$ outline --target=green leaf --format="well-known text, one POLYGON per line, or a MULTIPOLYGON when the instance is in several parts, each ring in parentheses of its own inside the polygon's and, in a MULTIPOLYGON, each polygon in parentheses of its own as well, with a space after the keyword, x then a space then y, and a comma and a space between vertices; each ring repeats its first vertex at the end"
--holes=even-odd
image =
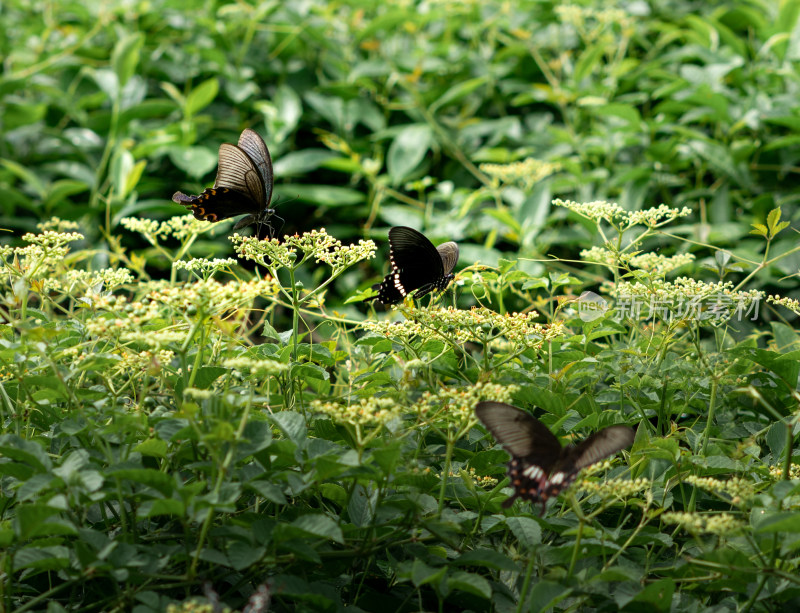
POLYGON ((562 600, 569 596, 572 591, 570 587, 547 580, 543 580, 535 584, 532 589, 528 601, 534 606, 529 610, 545 611, 550 609, 562 600))
POLYGON ((281 488, 277 485, 266 481, 256 480, 247 483, 246 486, 250 488, 256 492, 266 500, 275 504, 284 505, 288 502, 281 488))
POLYGON ((285 410, 274 414, 270 417, 278 428, 293 442, 299 446, 303 445, 307 438, 307 432, 305 419, 299 412, 285 410))
POLYGON ((672 608, 672 601, 675 588, 675 583, 670 579, 661 579, 645 586, 635 597, 632 601, 644 603, 655 610, 669 612, 672 608))
POLYGON ((459 590, 489 600, 492 593, 491 586, 485 578, 477 574, 460 571, 451 573, 447 575, 447 586, 450 591, 459 590))
POLYGON ((139 509, 138 516, 142 518, 150 518, 163 515, 179 517, 184 517, 186 510, 183 501, 172 499, 158 499, 148 503, 143 504, 139 509))
POLYGON ((504 520, 506 524, 512 532, 519 543, 525 546, 528 550, 532 550, 542 543, 542 534, 540 525, 535 519, 524 517, 509 517, 504 520))
POLYGON ((174 165, 189 175, 198 179, 206 175, 217 166, 218 156, 216 152, 212 152, 209 148, 200 146, 194 147, 173 146, 168 149, 169 156, 174 165))
POLYGON ((265 548, 238 541, 232 541, 228 546, 226 552, 231 567, 235 570, 241 571, 257 563, 265 555, 265 548))
POLYGON ((184 113, 187 118, 190 118, 209 105, 217 96, 219 89, 219 82, 217 78, 213 77, 201 83, 190 92, 186 98, 184 113))
POLYGON ((302 201, 330 207, 350 206, 362 203, 366 200, 363 192, 350 188, 332 185, 284 184, 280 186, 281 193, 286 194, 291 194, 291 197, 295 197, 302 201))
POLYGON ((167 442, 158 438, 152 438, 144 441, 134 447, 133 451, 141 453, 142 455, 162 458, 166 458, 167 452, 167 442))
POLYGON ((766 514, 756 522, 754 520, 754 528, 756 533, 770 533, 781 532, 796 533, 800 532, 800 514, 793 512, 777 512, 766 514))
POLYGON ((108 477, 121 480, 123 483, 127 481, 134 485, 151 487, 166 497, 171 497, 176 488, 176 483, 174 477, 158 470, 146 468, 126 468, 122 469, 114 469, 107 473, 108 477))
POLYGON ((193 386, 199 389, 209 389, 215 380, 221 376, 230 372, 229 368, 225 368, 216 366, 202 366, 197 369, 193 386))
POLYGON ((606 46, 605 41, 589 46, 581 52, 575 65, 575 72, 574 79, 578 82, 585 78, 598 66, 606 51, 606 46))
POLYGON ((472 566, 478 566, 491 569, 519 572, 520 568, 515 562, 501 552, 489 549, 477 549, 467 552, 459 556, 452 561, 452 564, 459 566, 465 565, 472 566))
POLYGON ((302 516, 291 523, 291 527, 301 531, 307 534, 332 540, 338 543, 343 543, 343 535, 341 529, 334 520, 326 515, 310 513, 302 516))
POLYGON ((284 179, 290 176, 304 175, 310 172, 318 169, 330 161, 338 159, 342 157, 337 154, 326 149, 305 149, 300 151, 290 152, 274 162, 274 170, 275 176, 284 179))
POLYGON ((477 89, 484 86, 488 81, 488 76, 481 76, 475 78, 462 81, 451 87, 430 106, 429 110, 431 114, 436 114, 438 110, 465 97, 477 89))
POLYGON ((445 575, 447 571, 446 567, 435 568, 427 565, 421 560, 415 559, 412 565, 411 576, 413 584, 417 587, 427 584, 432 583, 438 584, 445 575))
POLYGON ((431 146, 433 137, 430 127, 424 124, 413 124, 404 128, 396 135, 387 152, 387 168, 392 185, 399 185, 410 173, 416 169, 424 158, 431 146))
POLYGON ((38 472, 45 472, 51 470, 52 464, 50 458, 38 443, 25 440, 13 434, 0 435, 0 456, 14 461, 23 463, 33 468, 38 472))
POLYGON ((340 485, 332 483, 324 483, 319 486, 319 490, 322 496, 332 501, 341 507, 345 506, 347 499, 347 491, 340 485))
POLYGON ((125 36, 118 41, 114 48, 111 58, 111 64, 119 82, 120 87, 124 87, 134 74, 140 58, 140 51, 144 42, 144 35, 140 32, 136 32, 125 36))
POLYGON ((32 537, 40 524, 44 522, 51 516, 60 513, 60 509, 43 504, 26 504, 17 506, 16 523, 15 529, 18 539, 25 540, 32 537))

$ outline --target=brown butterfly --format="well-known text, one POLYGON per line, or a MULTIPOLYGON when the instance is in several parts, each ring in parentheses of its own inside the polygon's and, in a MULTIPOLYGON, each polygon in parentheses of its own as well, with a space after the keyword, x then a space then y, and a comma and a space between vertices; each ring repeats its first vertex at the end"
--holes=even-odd
POLYGON ((237 145, 226 143, 220 144, 218 169, 214 185, 196 196, 187 195, 179 191, 172 196, 172 200, 188 208, 197 219, 214 222, 244 214, 248 214, 233 227, 237 230, 253 223, 268 225, 269 218, 275 214, 275 210, 270 208, 274 182, 271 158, 267 147, 262 138, 253 130, 245 129, 241 134, 237 145))
POLYGON ((635 435, 630 427, 619 425, 612 426, 599 431, 575 446, 563 447, 556 436, 540 421, 521 409, 505 403, 487 401, 478 403, 474 413, 512 457, 506 470, 515 494, 503 502, 502 507, 509 508, 516 498, 542 503, 542 511, 548 499, 557 495, 572 483, 580 470, 605 458, 631 445, 635 435))

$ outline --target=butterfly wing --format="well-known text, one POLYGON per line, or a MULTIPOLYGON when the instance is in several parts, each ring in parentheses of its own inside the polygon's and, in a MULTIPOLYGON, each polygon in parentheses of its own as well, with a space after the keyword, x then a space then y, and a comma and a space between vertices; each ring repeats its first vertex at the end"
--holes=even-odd
POLYGON ((248 214, 235 225, 234 231, 253 223, 266 223, 275 210, 269 208, 273 187, 273 176, 271 158, 263 139, 252 130, 245 129, 240 136, 239 145, 224 143, 219 147, 219 162, 214 187, 205 189, 200 195, 192 196, 177 192, 172 196, 172 200, 187 207, 197 219, 214 222, 244 214, 248 214))
POLYGON ((513 457, 522 458, 548 467, 554 465, 561 453, 562 447, 559 441, 543 423, 526 412, 514 406, 504 403, 489 401, 477 403, 475 410, 476 416, 492 434, 495 438, 513 457))
POLYGON ((453 241, 449 241, 438 246, 436 249, 440 256, 443 268, 443 273, 445 277, 450 276, 458 261, 459 255, 459 249, 457 244, 453 241))
POLYGON ((558 461, 545 480, 540 483, 534 500, 544 503, 550 498, 556 496, 573 482, 581 469, 597 462, 629 446, 634 441, 634 432, 630 427, 620 425, 606 428, 592 435, 575 447, 570 446, 564 449, 558 461))
POLYGON ((567 450, 566 458, 573 464, 576 471, 593 464, 629 446, 633 443, 635 435, 633 428, 621 425, 616 425, 604 429, 592 435, 575 447, 567 450))
POLYGON ((503 502, 502 507, 508 509, 518 497, 536 502, 545 502, 550 495, 548 491, 550 472, 559 461, 563 452, 560 442, 542 422, 518 408, 504 403, 494 402, 480 402, 475 409, 476 415, 499 442, 512 456, 507 468, 507 473, 515 494, 503 502))
POLYGON ((445 243, 443 252, 439 251, 423 234, 411 228, 397 225, 389 230, 391 271, 380 284, 372 287, 378 290, 378 301, 384 304, 393 304, 400 301, 411 292, 416 290, 416 296, 420 297, 436 289, 443 290, 453 277, 445 272, 445 264, 454 268, 457 258, 458 249, 455 243, 445 243))
POLYGON ((213 222, 220 221, 252 210, 252 202, 241 193, 226 187, 205 188, 201 195, 191 196, 178 191, 172 197, 173 201, 186 207, 190 210, 196 219, 213 222))
POLYGON ((222 143, 219 149, 219 164, 215 184, 216 188, 227 188, 241 193, 247 199, 242 201, 242 209, 228 215, 229 217, 243 213, 257 213, 265 208, 265 190, 262 178, 255 164, 244 150, 238 146, 227 143, 222 143))
POLYGON ((261 178, 264 189, 264 196, 262 201, 264 208, 269 208, 271 201, 274 183, 274 179, 271 156, 267 147, 263 139, 254 131, 249 129, 245 129, 240 136, 238 143, 238 147, 243 150, 254 164, 261 178))

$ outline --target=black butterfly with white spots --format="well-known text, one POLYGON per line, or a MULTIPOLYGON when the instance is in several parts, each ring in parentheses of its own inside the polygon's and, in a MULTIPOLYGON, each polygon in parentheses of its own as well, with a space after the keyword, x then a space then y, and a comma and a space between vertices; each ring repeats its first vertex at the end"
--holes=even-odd
POLYGON ((179 191, 172 196, 173 201, 188 208, 198 220, 216 222, 243 214, 248 214, 232 228, 236 230, 255 223, 268 225, 269 218, 275 214, 275 210, 269 207, 272 196, 274 181, 271 157, 267 147, 262 138, 254 130, 246 129, 241 134, 237 145, 226 143, 220 144, 218 170, 213 188, 205 188, 201 194, 194 196, 187 195, 179 191))
POLYGON ((455 276, 452 272, 458 261, 459 251, 457 244, 451 241, 444 243, 437 248, 421 233, 409 227, 397 226, 389 230, 391 272, 380 283, 372 286, 379 292, 377 296, 367 300, 377 299, 381 304, 390 305, 401 301, 413 291, 418 298, 435 290, 444 291, 455 276))
POLYGON ((509 404, 488 401, 477 403, 475 410, 476 415, 484 425, 512 457, 506 470, 515 494, 503 502, 502 507, 509 508, 517 498, 542 504, 542 512, 547 501, 568 487, 574 480, 581 469, 591 465, 631 445, 635 435, 630 427, 619 425, 612 426, 599 431, 575 446, 563 447, 556 436, 540 421, 526 412, 509 404))

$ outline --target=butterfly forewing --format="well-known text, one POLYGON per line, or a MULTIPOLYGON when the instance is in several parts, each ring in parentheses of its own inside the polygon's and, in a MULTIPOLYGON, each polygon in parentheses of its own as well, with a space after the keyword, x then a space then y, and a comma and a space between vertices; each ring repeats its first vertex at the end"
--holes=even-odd
POLYGON ((254 162, 264 187, 264 207, 268 208, 271 201, 274 179, 271 156, 262 138, 255 131, 246 128, 239 137, 238 145, 247 155, 254 162))
POLYGON ((606 428, 592 435, 575 447, 569 450, 569 455, 572 459, 576 470, 589 466, 633 444, 635 434, 632 428, 626 426, 618 425, 606 428))
POLYGON ((558 440, 542 422, 518 408, 504 403, 487 401, 478 403, 475 409, 476 415, 497 440, 513 457, 522 458, 529 462, 552 466, 560 456, 562 447, 558 440))
POLYGON ((214 187, 225 187, 240 192, 252 201, 251 209, 261 210, 265 205, 265 194, 263 182, 255 165, 244 150, 235 145, 224 143, 219 147, 219 165, 214 187))

